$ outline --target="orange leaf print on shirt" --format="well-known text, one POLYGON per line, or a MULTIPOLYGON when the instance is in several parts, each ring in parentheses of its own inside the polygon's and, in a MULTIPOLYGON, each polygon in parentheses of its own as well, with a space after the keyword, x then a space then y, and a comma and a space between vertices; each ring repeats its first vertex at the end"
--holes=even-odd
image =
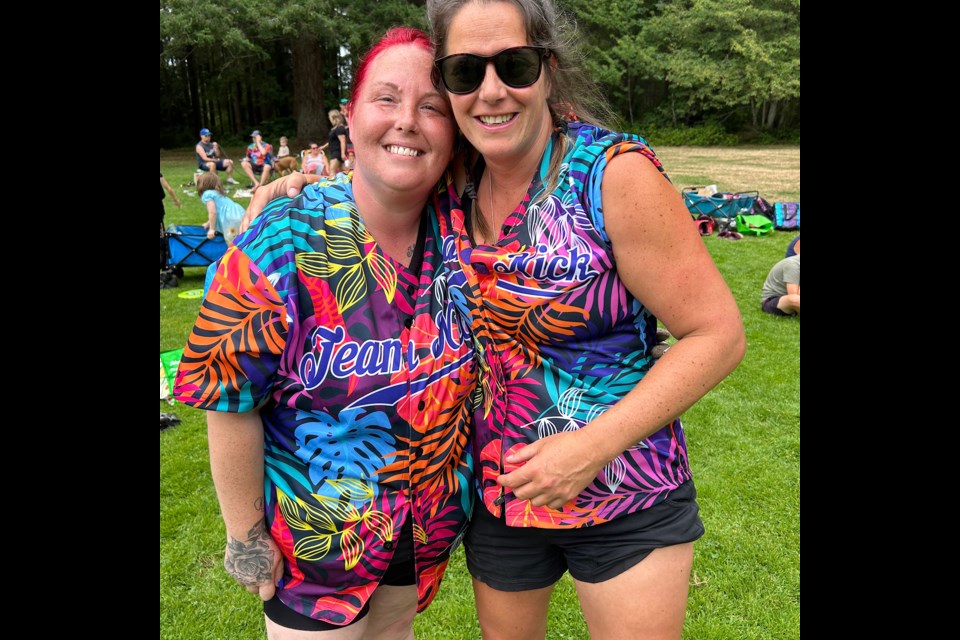
POLYGON ((243 369, 238 359, 239 355, 256 358, 263 354, 276 355, 282 353, 286 341, 287 325, 286 310, 275 288, 242 251, 233 246, 224 256, 202 305, 196 324, 185 349, 177 380, 178 394, 186 396, 201 406, 214 401, 220 387, 239 388, 244 387, 243 369))

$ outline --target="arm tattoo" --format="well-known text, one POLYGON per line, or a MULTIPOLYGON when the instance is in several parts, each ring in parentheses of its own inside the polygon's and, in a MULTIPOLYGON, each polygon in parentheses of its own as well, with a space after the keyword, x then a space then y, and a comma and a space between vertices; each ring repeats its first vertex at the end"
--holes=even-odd
POLYGON ((224 562, 224 566, 227 572, 242 585, 255 585, 272 581, 273 552, 265 540, 269 537, 269 533, 266 529, 264 521, 261 520, 251 528, 247 535, 247 541, 242 541, 229 536, 224 562))

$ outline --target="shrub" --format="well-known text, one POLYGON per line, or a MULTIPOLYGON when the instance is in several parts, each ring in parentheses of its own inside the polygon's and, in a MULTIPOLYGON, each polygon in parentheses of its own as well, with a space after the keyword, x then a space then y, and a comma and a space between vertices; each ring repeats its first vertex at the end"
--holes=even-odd
POLYGON ((636 133, 642 136, 655 146, 732 146, 738 144, 737 135, 726 132, 721 125, 712 122, 700 125, 676 127, 666 127, 649 124, 634 124, 626 129, 631 132, 636 133))

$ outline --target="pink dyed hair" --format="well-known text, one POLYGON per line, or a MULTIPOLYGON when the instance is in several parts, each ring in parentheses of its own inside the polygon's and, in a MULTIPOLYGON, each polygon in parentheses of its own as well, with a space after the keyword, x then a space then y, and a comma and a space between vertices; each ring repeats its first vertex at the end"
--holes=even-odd
POLYGON ((352 112, 352 105, 359 95, 366 78, 370 65, 380 54, 394 46, 412 44, 420 47, 432 56, 434 55, 434 49, 427 34, 418 29, 409 27, 393 27, 378 41, 370 49, 363 57, 355 73, 354 83, 348 107, 352 112))

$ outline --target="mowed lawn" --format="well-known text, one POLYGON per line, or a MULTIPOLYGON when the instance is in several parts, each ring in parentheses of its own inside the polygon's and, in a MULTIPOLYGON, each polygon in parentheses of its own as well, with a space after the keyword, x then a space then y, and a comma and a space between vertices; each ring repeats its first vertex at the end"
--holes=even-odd
MULTIPOLYGON (((770 267, 783 256, 792 234, 778 232, 769 237, 730 241, 711 236, 704 240, 739 303, 747 333, 748 351, 739 368, 683 416, 706 534, 697 542, 684 637, 694 640, 800 638, 800 319, 769 317, 759 309, 760 288, 770 267)), ((161 402, 160 411, 176 413, 184 422, 160 434, 160 633, 162 639, 254 640, 264 638, 261 603, 231 580, 222 567, 224 532, 208 467, 204 416, 201 411, 161 402)), ((724 191, 757 190, 770 201, 800 201, 800 148, 656 148, 676 187, 716 183, 724 191)), ((416 619, 418 640, 480 639, 469 579, 461 550, 456 551, 439 594, 430 609, 416 619)), ((178 289, 160 290, 161 351, 183 346, 199 307, 199 300, 179 298, 181 292, 202 287, 204 268, 189 268, 178 289)), ((183 185, 192 181, 193 150, 162 152, 159 166, 184 203, 178 210, 167 197, 167 223, 201 224, 207 217, 193 190, 183 185)), ((547 639, 588 638, 572 582, 567 575, 554 591, 547 639)), ((643 603, 623 594, 623 607, 643 607, 643 603)), ((227 149, 234 159, 241 157, 242 149, 227 149)), ((238 164, 236 178, 246 185, 238 164)))

